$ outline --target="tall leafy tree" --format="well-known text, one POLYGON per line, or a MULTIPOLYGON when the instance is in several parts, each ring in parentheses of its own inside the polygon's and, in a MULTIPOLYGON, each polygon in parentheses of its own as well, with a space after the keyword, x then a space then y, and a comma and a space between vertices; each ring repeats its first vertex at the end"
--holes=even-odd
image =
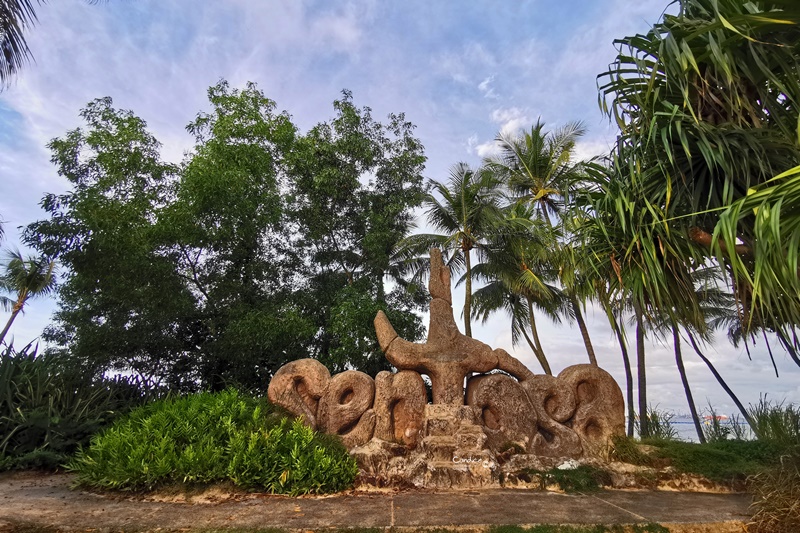
POLYGON ((422 173, 426 161, 421 143, 413 134, 414 126, 401 114, 390 114, 387 123, 375 121, 369 108, 357 108, 350 93, 345 91, 341 99, 334 102, 335 117, 329 121, 320 123, 298 139, 289 161, 287 173, 289 196, 287 224, 296 230, 292 243, 300 251, 299 278, 306 288, 303 303, 306 315, 317 329, 311 350, 334 371, 353 366, 373 374, 388 367, 374 336, 372 320, 378 309, 384 310, 404 337, 416 340, 422 333, 421 321, 413 311, 424 301, 422 293, 406 282, 397 247, 412 227, 413 210, 421 204, 426 193, 422 173))
POLYGON ((55 289, 55 262, 43 257, 23 257, 19 251, 8 252, 7 260, 4 266, 4 271, 0 276, 0 290, 12 296, 0 296, 0 306, 12 313, 0 334, 0 345, 4 339, 17 316, 24 311, 25 306, 30 299, 50 294, 55 289))
POLYGON ((195 138, 195 149, 188 154, 175 187, 174 198, 160 215, 156 228, 164 243, 160 251, 177 267, 176 271, 195 298, 198 332, 203 342, 199 362, 200 380, 212 389, 220 389, 231 383, 260 388, 280 366, 308 348, 307 338, 313 336, 313 326, 303 316, 294 296, 301 287, 295 281, 295 269, 299 264, 283 224, 287 217, 281 190, 285 185, 286 158, 294 148, 297 132, 287 112, 276 112, 276 104, 251 83, 240 89, 231 88, 227 82, 221 81, 207 91, 212 110, 200 113, 186 128, 195 138))
POLYGON ((46 194, 41 205, 50 218, 29 225, 23 235, 24 241, 47 257, 55 257, 64 268, 55 326, 44 333, 47 340, 66 348, 91 371, 101 372, 111 367, 131 370, 150 378, 176 373, 191 361, 197 345, 193 299, 169 260, 158 253, 160 242, 155 226, 161 208, 169 199, 171 186, 178 169, 161 161, 158 142, 147 130, 144 122, 132 113, 114 109, 110 97, 92 101, 80 114, 87 124, 48 144, 58 173, 70 183, 71 189, 62 195, 46 194))

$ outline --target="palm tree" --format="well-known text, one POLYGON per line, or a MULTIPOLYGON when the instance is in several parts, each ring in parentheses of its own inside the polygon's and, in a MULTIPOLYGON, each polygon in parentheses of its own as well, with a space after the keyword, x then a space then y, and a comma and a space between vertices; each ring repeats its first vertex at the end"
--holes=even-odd
POLYGON ((555 322, 560 322, 560 316, 566 312, 563 292, 552 284, 557 280, 557 274, 547 260, 553 247, 555 231, 541 221, 532 217, 532 207, 517 202, 505 210, 504 231, 494 234, 484 249, 485 261, 473 268, 473 276, 486 284, 474 293, 473 316, 485 322, 493 311, 504 310, 511 318, 512 342, 516 346, 521 336, 525 339, 546 374, 553 375, 546 357, 539 336, 534 309, 538 309, 555 322))
POLYGON ((55 279, 54 274, 55 262, 42 257, 35 257, 23 258, 19 251, 8 252, 8 259, 5 266, 5 271, 0 278, 0 290, 12 294, 15 298, 0 297, 0 306, 11 311, 11 315, 0 335, 0 343, 2 343, 7 333, 18 314, 23 311, 25 304, 32 298, 49 294, 55 289, 55 279))
POLYGON ((489 161, 490 168, 502 176, 515 201, 528 203, 536 208, 539 214, 552 226, 551 215, 559 216, 570 187, 580 178, 582 171, 582 164, 572 162, 572 155, 577 139, 586 132, 581 123, 573 122, 557 130, 550 132, 544 131, 545 124, 538 119, 531 131, 515 137, 508 135, 498 135, 501 153, 489 161))
POLYGON ((474 170, 466 163, 458 163, 451 168, 448 183, 432 182, 433 191, 440 196, 441 200, 432 194, 427 194, 423 202, 429 224, 441 234, 416 234, 405 239, 402 244, 402 254, 417 266, 416 278, 427 272, 419 259, 431 247, 438 247, 446 254, 448 267, 455 271, 464 270, 465 298, 463 311, 465 335, 471 336, 472 270, 472 251, 484 252, 486 239, 502 225, 504 220, 501 207, 502 197, 496 177, 482 167, 474 170))
MULTIPOLYGON (((545 131, 545 125, 540 119, 529 131, 517 136, 503 135, 498 136, 501 154, 487 161, 487 167, 504 181, 514 202, 531 205, 552 229, 555 225, 550 215, 559 217, 574 185, 582 179, 584 163, 572 161, 576 141, 585 133, 585 129, 580 122, 574 122, 554 131, 545 131)), ((577 322, 591 363, 597 365, 596 358, 578 297, 580 278, 572 275, 574 265, 568 263, 572 255, 562 241, 553 240, 551 260, 562 275, 561 280, 570 309, 568 315, 577 322)))
POLYGON ((647 404, 645 345, 645 322, 655 316, 663 315, 667 318, 681 323, 689 317, 693 320, 702 315, 697 300, 690 266, 703 263, 697 260, 698 252, 691 244, 687 236, 670 231, 669 227, 660 222, 666 217, 669 206, 650 202, 641 186, 641 181, 627 180, 626 167, 627 161, 625 147, 618 144, 617 151, 606 165, 588 164, 585 181, 576 193, 571 219, 574 226, 572 248, 580 252, 575 255, 580 271, 591 277, 597 291, 609 302, 621 299, 628 302, 634 313, 636 328, 640 429, 642 437, 648 435, 646 414, 647 404))

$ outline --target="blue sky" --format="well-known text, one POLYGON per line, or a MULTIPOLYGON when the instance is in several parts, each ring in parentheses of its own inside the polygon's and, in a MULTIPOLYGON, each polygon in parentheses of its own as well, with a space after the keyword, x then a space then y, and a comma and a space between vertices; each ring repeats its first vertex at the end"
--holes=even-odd
MULTIPOLYGON (((444 181, 451 165, 461 160, 476 165, 490 151, 496 132, 529 127, 540 117, 553 129, 569 121, 582 120, 589 130, 577 149, 581 158, 600 154, 614 141, 614 130, 597 108, 596 76, 614 59, 613 39, 648 30, 666 7, 668 0, 459 1, 441 0, 390 2, 359 0, 344 2, 301 0, 262 1, 240 0, 114 0, 94 6, 79 0, 63 0, 38 7, 39 24, 27 34, 36 62, 24 69, 15 84, 0 94, 0 215, 6 223, 7 244, 16 245, 16 228, 43 216, 37 205, 45 192, 59 193, 66 187, 50 163, 46 142, 80 125, 78 110, 93 98, 111 95, 117 107, 130 109, 143 118, 163 145, 164 157, 177 162, 193 143, 184 126, 206 107, 206 88, 224 77, 235 87, 252 80, 304 129, 332 116, 332 103, 344 88, 352 91, 356 104, 370 106, 376 119, 400 111, 415 125, 429 157, 425 176, 444 181)), ((800 402, 800 370, 781 352, 775 352, 782 378, 775 379, 761 342, 753 352, 753 360, 721 339, 708 353, 745 403, 755 403, 763 392, 771 398, 800 402)), ((649 390, 653 403, 669 409, 686 410, 671 348, 653 345, 649 348, 649 390)), ((555 370, 587 359, 578 332, 571 327, 547 326, 542 336, 545 349, 555 370)), ((734 408, 701 362, 685 347, 688 374, 701 408, 709 401, 726 413, 734 408)), ((601 316, 590 312, 591 330, 600 362, 624 385, 618 348, 601 316)), ((506 348, 538 372, 530 350, 511 347, 510 333, 503 317, 476 328, 476 336, 493 346, 506 348)), ((45 301, 33 304, 12 330, 18 344, 38 336, 55 304, 45 301)))

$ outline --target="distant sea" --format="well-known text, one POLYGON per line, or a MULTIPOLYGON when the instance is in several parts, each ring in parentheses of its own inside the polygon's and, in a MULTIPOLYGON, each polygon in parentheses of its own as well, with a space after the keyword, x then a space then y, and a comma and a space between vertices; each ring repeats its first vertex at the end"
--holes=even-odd
MULTIPOLYGON (((698 442, 697 434, 692 420, 690 416, 675 416, 671 421, 672 426, 676 429, 679 439, 688 442, 698 442)), ((721 427, 726 428, 730 428, 732 425, 732 420, 729 419, 725 420, 721 420, 720 423, 721 427)), ((733 438, 732 431, 729 438, 733 438)))

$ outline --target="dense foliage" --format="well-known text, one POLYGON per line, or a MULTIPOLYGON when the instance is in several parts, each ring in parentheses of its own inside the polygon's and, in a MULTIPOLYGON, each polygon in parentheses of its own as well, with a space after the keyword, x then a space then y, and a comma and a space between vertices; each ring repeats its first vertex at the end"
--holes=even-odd
POLYGON ((36 347, 29 345, 17 350, 10 346, 0 351, 0 470, 14 468, 41 467, 54 468, 66 461, 80 446, 88 444, 90 437, 132 406, 142 403, 156 392, 136 380, 120 377, 113 379, 94 379, 82 373, 73 365, 54 354, 38 354, 36 347))
POLYGON ((275 493, 297 494, 335 492, 350 487, 358 471, 355 461, 336 438, 316 433, 299 421, 287 418, 268 403, 229 389, 219 393, 207 393, 159 401, 137 409, 91 440, 91 446, 80 451, 67 467, 77 473, 79 483, 89 487, 134 490, 150 489, 168 484, 200 484, 229 480, 244 488, 275 493))
POLYGON ((187 128, 197 144, 179 166, 162 161, 159 144, 133 112, 113 109, 110 97, 91 102, 81 114, 87 125, 49 143, 53 164, 72 187, 64 195, 47 194, 41 203, 49 218, 28 225, 23 239, 44 256, 57 259, 64 273, 59 290, 59 308, 45 338, 97 376, 109 370, 127 370, 175 390, 222 389, 229 384, 262 389, 276 369, 290 360, 313 355, 336 372, 350 367, 374 373, 386 368, 370 324, 378 309, 385 310, 403 336, 414 340, 422 334, 421 320, 413 312, 424 300, 414 286, 402 281, 394 256, 396 245, 410 227, 412 210, 421 203, 424 192, 421 173, 425 159, 421 146, 403 115, 391 115, 386 126, 372 119, 369 108, 357 109, 349 92, 333 104, 337 116, 301 135, 286 112, 282 112, 253 85, 239 91, 222 82, 208 90, 212 111, 200 114, 187 128), (388 275, 396 278, 395 289, 387 294, 383 282, 388 275))

